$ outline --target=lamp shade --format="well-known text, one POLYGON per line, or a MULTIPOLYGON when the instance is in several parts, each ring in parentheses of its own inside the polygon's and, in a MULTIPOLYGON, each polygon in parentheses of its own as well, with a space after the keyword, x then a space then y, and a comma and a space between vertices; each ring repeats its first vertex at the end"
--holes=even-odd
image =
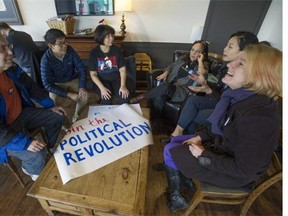
POLYGON ((131 0, 115 0, 115 11, 132 11, 132 7, 131 0))

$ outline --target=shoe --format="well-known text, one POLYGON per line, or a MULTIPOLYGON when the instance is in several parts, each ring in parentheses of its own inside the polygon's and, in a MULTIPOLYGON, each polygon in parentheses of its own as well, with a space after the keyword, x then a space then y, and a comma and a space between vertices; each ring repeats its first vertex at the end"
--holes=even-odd
POLYGON ((77 114, 75 114, 72 119, 72 123, 75 123, 79 117, 79 115, 77 114))
POLYGON ((37 179, 39 175, 30 174, 23 166, 22 169, 22 170, 25 174, 30 176, 33 181, 37 181, 35 180, 37 179))
POLYGON ((141 100, 146 99, 146 94, 141 94, 137 96, 138 97, 133 98, 130 100, 130 104, 132 104, 139 103, 141 100))
POLYGON ((166 145, 167 144, 171 142, 171 138, 173 138, 173 136, 170 136, 167 138, 160 139, 160 141, 161 143, 166 145))

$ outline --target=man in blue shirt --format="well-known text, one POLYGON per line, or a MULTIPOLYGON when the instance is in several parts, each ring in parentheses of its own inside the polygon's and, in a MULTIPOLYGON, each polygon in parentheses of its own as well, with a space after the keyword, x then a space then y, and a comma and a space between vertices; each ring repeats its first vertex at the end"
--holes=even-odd
POLYGON ((67 45, 65 38, 65 34, 61 30, 55 29, 49 29, 46 33, 44 37, 46 43, 49 48, 44 54, 41 60, 41 76, 44 87, 50 94, 50 96, 54 101, 55 103, 61 105, 56 101, 56 96, 67 98, 67 97, 77 102, 77 103, 74 115, 71 122, 75 122, 79 116, 83 108, 87 104, 88 98, 88 93, 86 89, 87 75, 84 65, 80 58, 71 46, 67 45))

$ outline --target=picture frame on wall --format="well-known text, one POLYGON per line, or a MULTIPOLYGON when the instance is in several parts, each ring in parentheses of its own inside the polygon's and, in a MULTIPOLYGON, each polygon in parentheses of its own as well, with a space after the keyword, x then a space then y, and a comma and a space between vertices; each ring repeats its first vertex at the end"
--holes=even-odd
POLYGON ((10 25, 23 25, 23 20, 21 16, 17 1, 18 0, 0 0, 0 20, 3 22, 5 22, 10 25))
POLYGON ((69 14, 77 16, 107 16, 114 15, 114 0, 54 0, 55 2, 56 9, 57 13, 57 15, 65 15, 69 14))

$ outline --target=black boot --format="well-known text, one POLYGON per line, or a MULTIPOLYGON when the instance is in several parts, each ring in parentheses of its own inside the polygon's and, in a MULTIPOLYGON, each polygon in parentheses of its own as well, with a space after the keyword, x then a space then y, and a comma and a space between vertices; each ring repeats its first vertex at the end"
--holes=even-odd
POLYGON ((168 189, 170 200, 170 204, 169 202, 168 207, 171 212, 175 212, 178 210, 186 209, 188 206, 188 204, 184 197, 181 195, 180 190, 180 172, 170 167, 165 164, 165 168, 167 176, 168 185, 168 189))
POLYGON ((194 186, 192 180, 192 179, 186 177, 181 173, 180 172, 180 177, 181 185, 182 185, 186 187, 190 190, 192 191, 194 190, 194 186))

